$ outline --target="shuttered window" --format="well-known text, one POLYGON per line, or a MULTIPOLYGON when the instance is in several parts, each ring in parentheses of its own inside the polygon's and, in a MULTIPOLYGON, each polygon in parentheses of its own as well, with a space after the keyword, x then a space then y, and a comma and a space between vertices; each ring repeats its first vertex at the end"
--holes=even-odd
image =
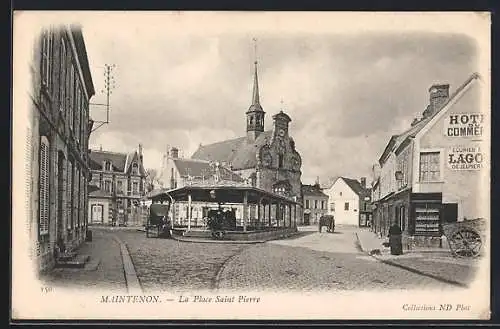
POLYGON ((27 231, 30 231, 32 222, 32 187, 32 164, 33 160, 32 153, 32 131, 30 127, 27 127, 26 137, 25 154, 25 168, 24 166, 25 172, 25 195, 26 227, 27 231))
POLYGON ((73 165, 72 161, 68 161, 68 169, 67 178, 68 176, 67 185, 68 189, 67 190, 67 215, 66 213, 67 221, 67 230, 71 230, 73 225, 72 220, 72 213, 73 191, 73 186, 72 182, 73 174, 73 165))
POLYGON ((67 58, 66 44, 64 38, 61 39, 60 58, 60 66, 59 95, 60 107, 62 108, 64 113, 65 113, 66 109, 66 74, 66 56, 67 58))
POLYGON ((42 61, 41 66, 42 84, 50 90, 52 86, 52 59, 53 39, 52 34, 50 30, 45 30, 42 35, 42 61))
POLYGON ((39 234, 40 236, 49 234, 49 206, 50 202, 49 197, 49 143, 47 137, 43 136, 42 135, 40 143, 40 163, 39 186, 39 234))

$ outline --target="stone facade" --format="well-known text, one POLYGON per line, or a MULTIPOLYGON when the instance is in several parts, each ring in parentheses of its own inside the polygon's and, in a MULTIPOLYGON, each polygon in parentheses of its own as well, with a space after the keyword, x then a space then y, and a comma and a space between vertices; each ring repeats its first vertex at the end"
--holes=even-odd
POLYGON ((99 189, 89 194, 89 223, 96 224, 126 225, 139 226, 143 224, 141 201, 145 194, 145 182, 146 174, 143 163, 142 145, 139 145, 139 149, 129 154, 125 153, 103 151, 101 150, 91 150, 90 155, 91 160, 90 164, 92 175, 91 185, 95 186, 99 189))
POLYGON ((374 182, 373 197, 375 207, 373 225, 374 230, 383 236, 387 235, 390 225, 397 224, 401 227, 404 237, 418 244, 429 245, 441 245, 441 237, 443 233, 443 225, 462 221, 468 219, 484 218, 489 219, 489 193, 488 188, 489 150, 489 137, 487 133, 489 118, 480 105, 485 92, 479 75, 474 74, 448 97, 448 85, 433 85, 429 90, 429 105, 423 112, 422 119, 416 120, 408 130, 392 137, 379 160, 380 168, 376 173, 374 182))
POLYGON ((32 243, 31 256, 37 271, 49 270, 55 263, 56 245, 58 250, 75 248, 85 240, 87 227, 87 192, 90 175, 88 163, 88 141, 93 123, 89 118, 89 100, 95 93, 91 76, 83 37, 80 28, 73 26, 59 26, 44 29, 34 44, 30 69, 32 84, 29 94, 31 101, 27 121, 26 152, 27 195, 30 209, 28 229, 32 243))
POLYGON ((329 196, 323 192, 323 190, 320 186, 318 181, 315 185, 302 185, 302 194, 304 209, 304 215, 302 219, 302 224, 307 225, 315 225, 319 223, 319 219, 324 215, 328 215, 328 210, 329 196))

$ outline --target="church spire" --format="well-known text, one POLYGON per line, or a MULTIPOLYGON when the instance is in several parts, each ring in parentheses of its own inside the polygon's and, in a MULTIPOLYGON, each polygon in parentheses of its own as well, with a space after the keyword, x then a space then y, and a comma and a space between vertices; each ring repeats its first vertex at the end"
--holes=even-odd
POLYGON ((260 98, 258 80, 258 70, 257 49, 257 39, 253 37, 254 45, 254 80, 253 85, 252 102, 249 111, 262 111, 262 108, 260 104, 260 98))
POLYGON ((258 72, 257 67, 258 63, 257 59, 254 63, 255 67, 254 76, 253 95, 252 100, 252 105, 254 105, 256 107, 260 107, 260 98, 259 94, 258 77, 258 72))

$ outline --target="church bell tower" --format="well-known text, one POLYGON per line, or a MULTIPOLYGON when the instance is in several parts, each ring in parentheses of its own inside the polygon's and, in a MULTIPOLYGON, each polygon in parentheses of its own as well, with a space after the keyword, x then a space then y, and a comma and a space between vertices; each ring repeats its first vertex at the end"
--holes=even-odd
MULTIPOLYGON (((264 131, 264 119, 265 113, 262 108, 260 104, 260 99, 258 81, 258 62, 259 61, 255 60, 254 65, 255 65, 254 74, 254 78, 252 98, 252 103, 246 113, 247 121, 247 136, 249 140, 254 141, 258 136, 258 135, 264 131)), ((256 42, 256 39, 253 40, 256 42)), ((255 48, 256 50, 256 43, 255 48)))
POLYGON ((247 121, 247 137, 251 140, 255 140, 260 133, 264 131, 264 119, 265 113, 262 108, 260 104, 259 93, 258 80, 257 65, 257 61, 255 61, 255 65, 254 82, 253 90, 252 103, 246 113, 247 121))

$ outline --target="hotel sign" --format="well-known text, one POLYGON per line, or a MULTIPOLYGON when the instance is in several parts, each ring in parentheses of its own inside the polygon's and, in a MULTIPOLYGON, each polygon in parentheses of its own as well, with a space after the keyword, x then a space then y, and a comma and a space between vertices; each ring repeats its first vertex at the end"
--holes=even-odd
POLYGON ((485 155, 479 146, 456 146, 452 147, 448 150, 447 159, 448 167, 453 170, 479 170, 484 168, 485 160, 485 155))
POLYGON ((448 137, 477 137, 482 138, 484 131, 485 115, 480 113, 467 113, 455 114, 451 113, 445 117, 444 126, 444 134, 448 137))

